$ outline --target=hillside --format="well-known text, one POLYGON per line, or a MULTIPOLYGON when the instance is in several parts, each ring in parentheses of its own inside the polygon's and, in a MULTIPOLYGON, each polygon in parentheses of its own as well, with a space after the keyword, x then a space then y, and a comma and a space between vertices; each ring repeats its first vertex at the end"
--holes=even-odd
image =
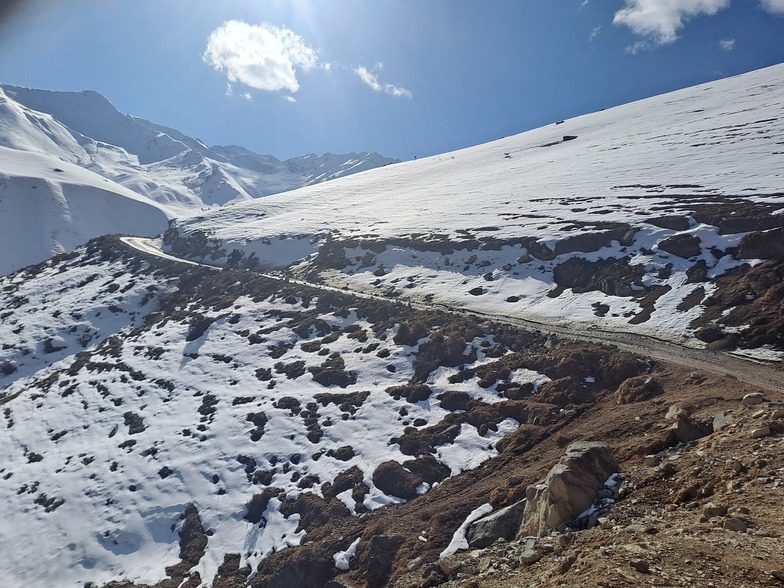
POLYGON ((0 84, 0 210, 9 225, 13 223, 11 213, 24 209, 25 223, 14 223, 14 230, 0 232, 0 273, 7 273, 81 244, 96 236, 109 233, 126 233, 153 236, 164 231, 168 219, 237 201, 249 200, 394 163, 393 159, 373 153, 307 155, 283 161, 238 147, 211 147, 174 129, 117 111, 107 99, 95 92, 54 92, 0 84), (92 218, 77 214, 69 216, 69 209, 82 207, 86 193, 99 211, 109 201, 123 203, 112 206, 119 214, 113 218, 97 212, 92 218), (100 181, 102 196, 95 197, 92 188, 100 181), (62 176, 50 177, 53 169, 64 169, 62 176))
MULTIPOLYGON (((172 223, 161 239, 106 236, 0 279, 0 528, 0 585, 121 588, 382 588, 556 586, 769 586, 784 582, 780 507, 784 494, 784 426, 782 202, 783 65, 562 122, 468 150, 386 167, 254 201, 232 204, 172 223), (587 465, 568 460, 587 448, 601 456, 587 465)), ((53 157, 5 146, 0 151, 29 178, 46 179, 49 192, 68 182, 125 190, 69 161, 55 166, 53 157)), ((265 159, 238 148, 215 148, 248 169, 264 170, 265 159)))
POLYGON ((498 315, 554 321, 569 320, 588 326, 664 336, 676 341, 696 336, 714 346, 752 348, 756 356, 782 358, 780 308, 759 319, 759 300, 776 294, 784 250, 784 66, 778 66, 587 115, 454 153, 406 163, 338 181, 198 215, 177 223, 164 240, 169 251, 214 263, 251 264, 357 290, 412 300, 424 300, 498 315), (722 316, 711 307, 716 299, 735 308, 722 316))

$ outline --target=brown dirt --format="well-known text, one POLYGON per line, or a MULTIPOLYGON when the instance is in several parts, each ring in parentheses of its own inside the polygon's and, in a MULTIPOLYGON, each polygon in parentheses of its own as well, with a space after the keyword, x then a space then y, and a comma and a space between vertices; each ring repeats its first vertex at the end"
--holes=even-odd
MULTIPOLYGON (((304 549, 310 562, 316 552, 324 558, 345 547, 357 536, 363 536, 361 545, 375 535, 401 538, 388 579, 369 583, 361 548, 349 572, 335 577, 333 586, 483 586, 493 587, 569 585, 579 582, 590 586, 653 585, 734 586, 770 585, 770 571, 784 569, 784 555, 776 547, 784 529, 779 507, 784 496, 784 458, 781 453, 784 420, 774 423, 774 435, 758 440, 750 438, 751 431, 770 419, 773 408, 758 416, 756 408, 740 408, 741 396, 755 390, 729 377, 689 372, 676 366, 660 364, 654 372, 663 393, 648 400, 618 406, 615 395, 607 392, 594 404, 582 407, 580 414, 548 426, 524 425, 508 439, 500 456, 472 471, 451 479, 406 504, 347 519, 317 533, 319 540, 277 554, 264 562, 253 586, 268 586, 297 566, 304 549), (457 576, 450 582, 437 569, 438 555, 469 511, 489 500, 497 508, 521 499, 526 485, 542 478, 561 455, 566 444, 579 438, 608 442, 626 477, 621 498, 607 515, 613 523, 609 529, 596 528, 575 533, 573 545, 564 550, 555 538, 545 539, 537 548, 553 543, 555 549, 531 567, 508 563, 524 546, 519 543, 496 545, 466 561, 466 570, 488 557, 492 570, 481 574, 457 576), (673 403, 686 410, 699 422, 709 421, 718 410, 732 410, 733 424, 681 449, 673 449, 664 414, 673 403), (747 507, 751 514, 741 516, 752 524, 749 533, 738 533, 720 528, 724 518, 700 523, 702 506, 710 500, 732 508, 747 507), (645 455, 662 450, 664 466, 655 469, 641 465, 645 455), (641 576, 629 562, 644 558, 651 572, 641 576), (736 460, 748 469, 736 476, 731 465, 736 460), (422 566, 410 572, 407 565, 422 557, 422 566), (576 559, 568 571, 560 572, 573 555, 576 559)), ((315 578, 302 586, 325 586, 328 577, 315 578)), ((768 394, 768 399, 782 401, 782 395, 768 394)))

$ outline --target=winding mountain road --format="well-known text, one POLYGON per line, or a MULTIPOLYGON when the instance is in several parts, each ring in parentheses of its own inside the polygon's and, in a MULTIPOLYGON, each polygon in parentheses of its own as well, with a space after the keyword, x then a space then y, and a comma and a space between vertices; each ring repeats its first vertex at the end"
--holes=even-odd
MULTIPOLYGON (((620 349, 692 369, 733 377, 753 386, 779 392, 784 390, 784 367, 778 362, 763 362, 726 353, 685 346, 649 335, 615 330, 603 330, 593 325, 562 320, 557 323, 530 319, 526 319, 407 299, 413 307, 424 310, 438 310, 472 316, 571 339, 614 345, 620 349)), ((137 251, 184 264, 206 267, 218 271, 221 267, 197 262, 170 255, 161 250, 159 240, 135 237, 122 237, 121 241, 137 251)), ((390 301, 383 296, 299 280, 263 272, 256 272, 267 278, 282 282, 300 284, 308 287, 351 294, 359 297, 390 301)))

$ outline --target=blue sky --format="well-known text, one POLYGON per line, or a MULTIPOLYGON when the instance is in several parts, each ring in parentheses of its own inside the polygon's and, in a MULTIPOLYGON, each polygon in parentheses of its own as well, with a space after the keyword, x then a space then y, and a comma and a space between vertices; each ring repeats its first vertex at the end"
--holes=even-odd
POLYGON ((92 88, 107 97, 118 109, 172 127, 211 144, 235 144, 285 159, 306 153, 372 151, 403 159, 440 153, 496 139, 565 118, 784 61, 784 0, 176 0, 6 0, 0 11, 0 81, 39 88, 75 91, 92 88))

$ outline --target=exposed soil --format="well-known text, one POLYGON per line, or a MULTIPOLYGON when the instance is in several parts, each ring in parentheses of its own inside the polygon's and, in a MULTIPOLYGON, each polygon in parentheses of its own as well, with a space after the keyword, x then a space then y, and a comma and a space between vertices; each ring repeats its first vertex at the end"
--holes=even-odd
MULTIPOLYGON (((772 419, 777 406, 740 407, 742 396, 756 389, 741 385, 733 378, 691 373, 676 366, 660 364, 654 372, 656 384, 638 402, 626 395, 620 406, 616 394, 604 394, 597 402, 581 409, 577 415, 549 426, 524 425, 510 437, 501 455, 473 471, 445 481, 434 489, 404 505, 374 511, 358 519, 346 519, 314 534, 319 538, 264 560, 253 586, 276 586, 287 570, 320 555, 323 559, 344 548, 357 536, 364 537, 360 545, 374 536, 394 537, 399 546, 395 552, 388 579, 369 581, 367 554, 359 551, 349 572, 335 577, 333 586, 486 586, 493 587, 569 585, 579 582, 589 586, 653 584, 658 585, 723 586, 776 585, 771 571, 784 572, 784 555, 778 547, 784 528, 779 506, 784 495, 783 419, 772 419), (543 558, 535 565, 520 564, 518 556, 525 548, 526 542, 502 543, 462 557, 466 564, 449 579, 438 568, 438 555, 459 525, 472 509, 489 500, 497 509, 522 498, 526 485, 543 477, 570 442, 579 438, 608 442, 625 475, 620 500, 604 514, 602 526, 572 533, 569 547, 562 547, 558 534, 539 540, 535 546, 543 558), (696 421, 709 422, 720 409, 729 412, 730 425, 693 443, 672 447, 665 413, 673 403, 691 413, 696 421), (728 514, 702 521, 705 505, 711 501, 730 510, 728 514), (729 518, 741 518, 751 529, 742 533, 722 528, 729 518), (759 439, 752 438, 752 432, 769 425, 773 434, 759 439), (642 574, 631 564, 641 559, 648 564, 648 573, 642 574), (655 467, 643 464, 645 456, 659 452, 655 467)), ((313 577, 301 586, 327 586, 328 577, 313 577)), ((784 401, 782 395, 767 394, 768 400, 784 401)))

